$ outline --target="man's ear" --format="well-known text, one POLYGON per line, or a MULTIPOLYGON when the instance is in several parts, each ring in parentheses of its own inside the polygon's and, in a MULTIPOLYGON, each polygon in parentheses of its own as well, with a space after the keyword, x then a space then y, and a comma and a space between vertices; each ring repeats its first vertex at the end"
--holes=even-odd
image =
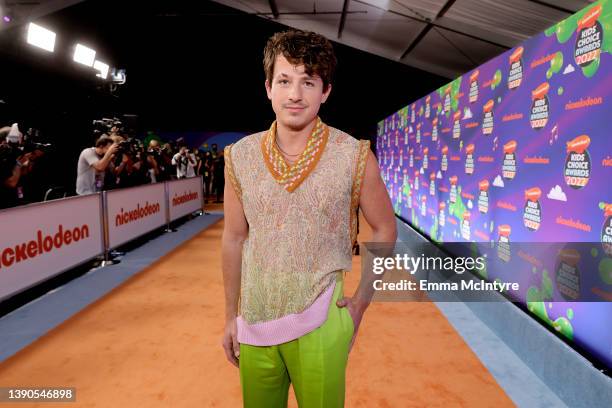
POLYGON ((332 87, 331 83, 329 83, 324 93, 323 91, 322 99, 321 103, 325 103, 329 96, 331 92, 332 87))
POLYGON ((268 99, 270 100, 272 99, 271 90, 271 86, 269 80, 266 79, 265 82, 265 86, 268 99))

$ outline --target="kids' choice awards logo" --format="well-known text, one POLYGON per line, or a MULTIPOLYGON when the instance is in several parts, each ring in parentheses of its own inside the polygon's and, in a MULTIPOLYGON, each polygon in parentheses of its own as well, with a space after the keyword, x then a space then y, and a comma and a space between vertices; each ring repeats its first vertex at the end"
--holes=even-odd
POLYGON ((425 103, 425 117, 428 118, 430 117, 431 111, 431 103, 430 105, 431 100, 431 96, 429 94, 426 98, 425 103))
POLYGON ((479 185, 478 208, 479 212, 485 214, 488 212, 489 202, 488 191, 490 183, 486 179, 479 182, 478 187, 479 185))
POLYGON ((423 161, 422 163, 423 169, 428 169, 428 156, 429 148, 427 147, 423 149, 423 161))
POLYGON ((411 148, 409 150, 409 167, 414 167, 414 150, 415 149, 411 148))
POLYGON ((532 98, 533 100, 530 113, 530 123, 532 128, 538 130, 546 126, 550 113, 550 106, 547 94, 549 93, 550 86, 546 81, 532 91, 532 98))
POLYGON ((443 227, 445 226, 445 210, 446 206, 445 202, 440 202, 439 205, 439 218, 438 216, 439 225, 443 227))
POLYGON ((555 263, 555 275, 558 291, 568 301, 577 300, 580 296, 580 271, 578 267, 580 263, 580 254, 576 249, 570 248, 565 248, 560 250, 555 263))
POLYGON ((453 139, 460 139, 461 127, 460 125, 461 111, 459 110, 453 114, 453 131, 452 136, 453 134, 453 139))
POLYGON ((419 122, 416 126, 416 143, 420 143, 421 141, 421 128, 422 124, 420 123, 419 122))
POLYGON ((564 169, 564 176, 567 185, 575 189, 581 189, 588 183, 591 172, 591 160, 587 148, 590 143, 590 138, 586 135, 581 135, 567 143, 567 156, 564 169))
POLYGON ((612 256, 612 204, 604 204, 604 216, 605 220, 602 229, 602 233, 601 240, 603 248, 605 252, 608 256, 612 256))
POLYGON ((409 129, 408 127, 404 129, 404 145, 406 146, 408 145, 409 133, 409 129))
POLYGON ((509 262, 511 258, 510 241, 509 237, 511 233, 511 227, 506 224, 498 226, 498 233, 499 237, 498 240, 497 252, 498 256, 502 261, 509 262))
POLYGON ((411 107, 410 122, 413 123, 415 122, 415 104, 412 104, 411 107))
POLYGON ((484 135, 490 135, 493 131, 493 111, 494 101, 490 99, 483 107, 484 117, 483 115, 482 131, 484 135))
POLYGON ((441 151, 442 152, 441 165, 441 171, 446 172, 448 168, 448 146, 444 146, 441 151))
POLYGON ((434 142, 438 140, 438 119, 437 117, 432 120, 432 141, 434 141, 434 142))
POLYGON ((449 179, 451 186, 450 192, 450 196, 449 198, 451 203, 456 203, 457 199, 457 184, 458 178, 457 176, 453 176, 449 178, 449 179))
POLYGON ((407 198, 408 208, 411 209, 413 208, 412 197, 412 189, 409 189, 408 191, 407 198))
POLYGON ((502 167, 502 176, 504 179, 511 180, 516 176, 516 157, 515 152, 517 145, 517 141, 513 140, 503 145, 504 157, 502 167))
POLYGON ((575 61, 579 66, 584 67, 591 64, 596 60, 600 58, 601 49, 603 42, 603 37, 604 33, 601 25, 598 20, 601 13, 601 5, 597 5, 587 12, 587 13, 582 19, 578 21, 577 28, 577 35, 574 54, 575 61))
POLYGON ((469 175, 470 175, 474 173, 474 161, 473 154, 475 149, 475 145, 474 144, 470 144, 466 146, 465 151, 466 155, 465 168, 465 173, 469 175))
POLYGON ((444 92, 443 109, 445 113, 450 112, 451 106, 451 86, 450 84, 445 88, 444 92))
POLYGON ((422 216, 426 216, 427 205, 426 207, 427 196, 426 195, 422 195, 421 200, 421 214, 422 216))
POLYGON ((577 300, 580 296, 580 273, 578 267, 580 256, 579 252, 576 249, 567 248, 560 250, 557 260, 555 269, 556 271, 555 275, 556 277, 557 288, 563 297, 568 301, 577 300))
POLYGON ((511 90, 515 89, 519 87, 522 81, 523 75, 523 68, 522 57, 524 49, 521 45, 511 54, 509 58, 510 68, 508 79, 508 88, 511 90))
POLYGON ((418 191, 420 187, 419 178, 419 171, 415 171, 414 174, 414 188, 417 192, 418 191))
POLYGON ((395 130, 395 145, 396 147, 399 146, 399 130, 395 130))
POLYGON ((526 203, 524 209, 524 213, 523 217, 524 225, 531 231, 537 231, 541 225, 542 215, 541 216, 542 211, 541 206, 539 200, 541 196, 541 191, 539 187, 534 187, 529 189, 525 191, 525 195, 526 203))
POLYGON ((469 81, 470 79, 469 92, 469 103, 473 103, 477 102, 479 93, 478 81, 479 71, 477 70, 470 75, 469 81))
POLYGON ((467 211, 466 210, 463 214, 463 219, 461 225, 461 234, 462 238, 466 240, 470 240, 471 235, 470 226, 471 213, 467 211))
POLYGON ((429 193, 431 196, 435 196, 436 192, 435 181, 436 177, 436 173, 434 172, 433 171, 430 175, 430 182, 429 189, 429 193))
POLYGON ((403 150, 400 150, 399 154, 400 156, 399 163, 400 167, 403 167, 403 150))

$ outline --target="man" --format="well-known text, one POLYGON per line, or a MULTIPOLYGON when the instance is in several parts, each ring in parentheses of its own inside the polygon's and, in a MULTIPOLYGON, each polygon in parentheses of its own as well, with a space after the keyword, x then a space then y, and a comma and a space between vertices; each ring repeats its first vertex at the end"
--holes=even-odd
POLYGON ((195 168, 196 164, 195 157, 189 150, 186 146, 182 146, 179 150, 174 156, 172 160, 172 165, 176 166, 177 173, 176 174, 178 179, 193 177, 195 177, 195 168))
POLYGON ((265 87, 277 119, 268 130, 248 136, 225 148, 226 177, 224 213, 225 217, 222 252, 226 305, 226 325, 222 343, 227 359, 239 367, 244 407, 287 407, 288 385, 292 383, 300 408, 334 408, 344 406, 345 372, 348 356, 364 313, 373 295, 373 288, 362 277, 359 288, 351 299, 343 296, 343 272, 350 270, 352 261, 351 248, 356 239, 356 207, 360 207, 373 232, 372 242, 396 242, 396 228, 392 207, 368 141, 360 141, 341 131, 328 126, 318 117, 320 105, 328 99, 332 88, 331 81, 336 62, 331 42, 318 34, 300 31, 289 31, 271 36, 264 51, 265 87))
POLYGON ((78 160, 77 169, 76 191, 78 195, 83 195, 93 193, 103 189, 105 172, 115 155, 118 145, 108 136, 104 134, 97 139, 94 147, 84 149, 81 153, 78 160))
POLYGON ((223 191, 225 183, 225 176, 224 178, 225 170, 225 166, 224 153, 219 151, 213 161, 213 179, 212 181, 214 194, 216 195, 216 199, 215 203, 219 203, 223 202, 222 199, 223 191))

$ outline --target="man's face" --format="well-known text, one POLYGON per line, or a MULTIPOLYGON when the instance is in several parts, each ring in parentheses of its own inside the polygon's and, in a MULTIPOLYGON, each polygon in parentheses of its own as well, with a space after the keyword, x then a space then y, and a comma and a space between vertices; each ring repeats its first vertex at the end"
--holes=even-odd
POLYGON ((310 76, 304 72, 304 65, 293 66, 283 55, 278 55, 275 61, 273 76, 271 84, 267 79, 265 84, 268 97, 271 101, 278 122, 287 127, 294 130, 301 130, 316 118, 321 104, 326 101, 331 90, 331 85, 323 92, 323 80, 317 75, 310 76))
POLYGON ((107 151, 108 151, 112 144, 107 144, 99 148, 98 153, 101 155, 105 155, 107 151))

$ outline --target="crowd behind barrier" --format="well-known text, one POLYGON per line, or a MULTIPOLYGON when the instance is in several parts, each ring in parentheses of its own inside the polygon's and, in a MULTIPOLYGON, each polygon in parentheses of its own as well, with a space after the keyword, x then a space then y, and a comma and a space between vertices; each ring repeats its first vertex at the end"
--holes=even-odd
POLYGON ((224 163, 223 152, 217 150, 217 145, 213 144, 209 150, 192 149, 181 139, 164 143, 157 138, 151 138, 144 141, 129 136, 131 132, 120 126, 120 122, 112 122, 102 131, 94 129, 95 141, 94 146, 84 148, 78 158, 60 156, 62 152, 49 155, 50 144, 40 143, 35 129, 29 129, 23 134, 17 124, 0 128, 0 209, 71 196, 75 194, 82 195, 198 176, 202 177, 205 204, 210 199, 216 202, 222 202, 224 179, 224 163), (50 183, 49 181, 56 160, 74 160, 76 167, 76 181, 50 183))
POLYGON ((0 223, 4 232, 0 238, 0 301, 4 300, 65 271, 98 257, 104 256, 106 260, 112 249, 187 215, 202 210, 204 203, 202 177, 191 177, 129 188, 100 192, 0 210, 0 223))

